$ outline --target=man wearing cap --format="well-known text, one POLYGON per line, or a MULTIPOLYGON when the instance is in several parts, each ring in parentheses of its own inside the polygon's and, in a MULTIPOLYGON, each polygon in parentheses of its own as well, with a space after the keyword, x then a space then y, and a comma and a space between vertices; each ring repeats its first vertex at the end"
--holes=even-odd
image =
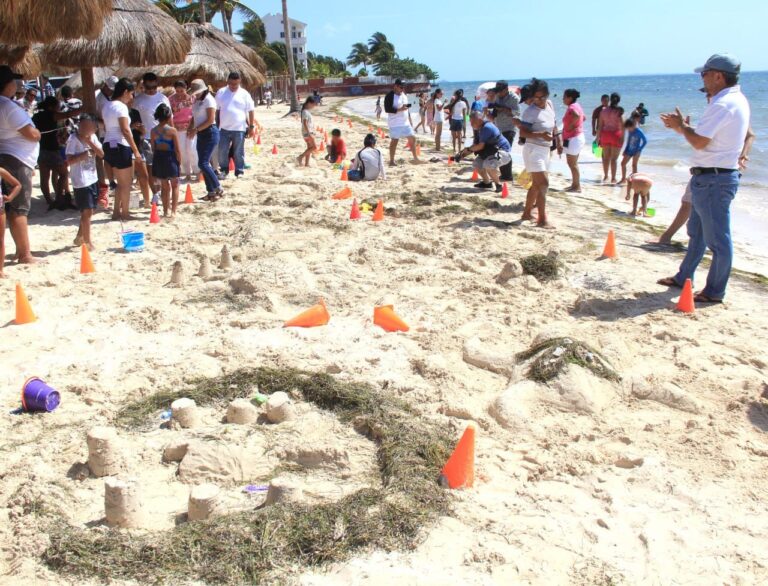
POLYGON ((3 65, 0 69, 0 165, 21 183, 21 191, 13 200, 5 205, 11 235, 15 243, 17 261, 21 264, 30 264, 36 262, 31 253, 28 231, 27 217, 30 211, 32 194, 32 180, 39 152, 40 133, 35 127, 28 113, 13 101, 16 91, 16 81, 23 77, 15 73, 7 66, 3 65))
POLYGON ((234 152, 235 174, 236 178, 243 175, 245 166, 244 153, 244 147, 245 139, 253 136, 254 128, 255 104, 249 92, 241 87, 241 78, 239 72, 231 72, 228 77, 227 85, 219 90, 215 97, 219 113, 220 141, 218 147, 218 158, 220 169, 220 176, 225 179, 229 170, 229 159, 230 147, 234 152))
MULTIPOLYGON (((496 115, 495 124, 503 136, 511 146, 515 143, 516 127, 513 120, 520 117, 520 102, 518 96, 514 93, 510 92, 508 83, 503 80, 499 80, 494 89, 496 96, 494 103, 487 106, 493 109, 496 115)), ((512 160, 500 167, 500 181, 510 181, 513 179, 512 174, 512 160)))
MULTIPOLYGON (((390 144, 389 148, 390 154, 390 166, 396 166, 395 156, 399 139, 415 137, 415 133, 411 125, 409 111, 410 105, 408 101, 408 97, 404 91, 404 85, 402 80, 398 79, 394 81, 393 90, 386 94, 384 101, 384 109, 388 116, 388 122, 390 134, 390 144)), ((416 149, 416 140, 410 140, 410 146, 414 161, 419 162, 416 149)))
POLYGON ((708 247, 713 255, 705 288, 694 295, 694 301, 701 303, 720 303, 724 298, 732 264, 733 248, 730 230, 730 205, 738 189, 740 176, 739 169, 740 158, 749 127, 750 107, 738 84, 741 64, 735 57, 724 53, 711 56, 704 66, 695 70, 702 78, 707 95, 712 97, 697 127, 691 126, 677 107, 675 113, 662 114, 661 118, 665 126, 681 134, 695 151, 691 159, 691 176, 692 210, 687 226, 690 239, 687 251, 676 276, 658 280, 659 284, 670 287, 682 287, 687 279, 693 280, 695 272, 708 247))

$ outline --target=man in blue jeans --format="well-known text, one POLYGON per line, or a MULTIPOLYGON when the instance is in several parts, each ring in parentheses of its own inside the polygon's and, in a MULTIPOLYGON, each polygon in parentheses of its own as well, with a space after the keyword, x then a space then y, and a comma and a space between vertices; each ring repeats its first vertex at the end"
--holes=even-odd
POLYGON ((218 157, 222 180, 226 179, 229 169, 229 158, 230 148, 234 151, 235 177, 241 177, 244 172, 244 139, 253 137, 255 104, 249 92, 240 87, 241 81, 239 72, 231 72, 228 77, 227 85, 216 93, 216 101, 219 114, 220 141, 218 148, 218 157))
POLYGON ((695 70, 702 77, 706 92, 711 100, 696 128, 690 126, 678 108, 675 113, 663 114, 661 118, 665 126, 681 134, 694 149, 691 171, 692 212, 687 226, 690 239, 687 252, 676 275, 659 280, 659 284, 670 287, 682 287, 688 278, 693 280, 695 272, 708 246, 713 256, 705 288, 695 294, 694 301, 700 303, 721 303, 724 298, 732 264, 733 248, 730 230, 730 205, 738 189, 740 176, 739 169, 740 158, 750 121, 750 107, 738 84, 741 64, 734 56, 723 54, 716 54, 709 58, 704 66, 695 70))

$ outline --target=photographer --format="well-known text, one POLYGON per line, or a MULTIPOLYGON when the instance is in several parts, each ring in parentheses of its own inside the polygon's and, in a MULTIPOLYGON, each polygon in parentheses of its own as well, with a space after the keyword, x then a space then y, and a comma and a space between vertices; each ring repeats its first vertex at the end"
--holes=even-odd
MULTIPOLYGON (((416 136, 410 122, 409 110, 410 106, 407 95, 404 92, 403 82, 398 78, 394 84, 394 89, 385 96, 384 105, 384 109, 388 116, 388 121, 390 133, 390 165, 395 167, 395 156, 399 140, 405 138, 410 138, 416 136)), ((415 139, 410 141, 410 148, 415 162, 420 162, 416 153, 416 141, 415 139)))
POLYGON ((470 123, 477 136, 473 145, 462 150, 454 159, 458 160, 474 152, 476 156, 473 166, 479 173, 482 181, 474 186, 480 189, 492 189, 495 183, 495 193, 500 193, 503 189, 500 178, 499 168, 511 162, 511 145, 494 124, 485 120, 482 111, 474 111, 470 117, 470 123))

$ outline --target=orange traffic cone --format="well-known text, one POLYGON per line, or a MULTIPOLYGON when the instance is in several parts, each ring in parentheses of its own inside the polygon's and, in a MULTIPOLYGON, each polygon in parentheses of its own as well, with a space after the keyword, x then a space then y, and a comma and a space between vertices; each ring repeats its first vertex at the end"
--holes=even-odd
POLYGON ((680 297, 676 307, 677 310, 686 313, 694 313, 695 307, 692 283, 690 277, 685 283, 680 297))
POLYGON ((325 325, 331 320, 325 304, 321 298, 316 305, 301 313, 285 323, 283 327, 302 327, 307 328, 325 325))
POLYGON ((28 299, 20 283, 16 283, 16 308, 15 323, 18 325, 28 324, 36 321, 37 319, 32 309, 28 299))
POLYGON ((332 198, 334 200, 343 200, 352 197, 352 192, 349 187, 345 187, 333 195, 332 198))
POLYGON ((616 258, 617 256, 615 239, 615 235, 613 230, 609 230, 608 236, 606 242, 602 256, 604 258, 616 258))
POLYGON ((160 223, 160 219, 157 204, 152 204, 150 218, 150 224, 155 224, 160 223))
POLYGON ((469 488, 473 486, 474 476, 475 428, 470 425, 465 430, 455 449, 442 470, 440 478, 441 484, 444 483, 451 489, 462 488, 469 488))
POLYGON ((341 179, 341 181, 348 181, 348 173, 346 168, 342 168, 341 179))
POLYGON ((416 146, 416 155, 417 157, 421 156, 421 146, 422 145, 418 144, 416 146))
POLYGON ((447 163, 449 166, 454 164, 454 160, 453 157, 449 156, 448 161, 448 163, 447 163))
POLYGON ((275 143, 273 146, 272 153, 273 155, 277 155, 278 153, 278 149, 275 143))
POLYGON ((261 145, 262 143, 260 134, 258 135, 257 136, 256 143, 257 145, 261 145))
POLYGON ((356 198, 353 201, 352 207, 350 215, 350 220, 357 220, 361 218, 361 214, 356 198))
POLYGON ((343 161, 343 159, 341 155, 340 154, 337 158, 337 161, 336 159, 335 164, 340 165, 342 165, 343 161))
POLYGON ((81 257, 80 274, 87 274, 95 272, 95 268, 93 263, 88 249, 86 245, 82 243, 81 248, 81 257))
POLYGON ((374 307, 374 312, 373 323, 388 332, 395 332, 400 331, 405 332, 409 332, 409 327, 394 311, 392 305, 374 307))
POLYGON ((474 169, 471 177, 471 181, 477 181, 479 178, 479 173, 477 169, 474 169))
POLYGON ((384 211, 383 200, 379 199, 375 210, 373 216, 372 220, 375 222, 382 221, 384 220, 384 211))
POLYGON ((235 164, 234 159, 230 158, 229 161, 229 165, 228 169, 229 173, 235 172, 235 164))
POLYGON ((187 184, 184 203, 187 204, 193 204, 194 202, 191 186, 190 184, 187 184))
POLYGON ((509 191, 508 184, 505 182, 503 185, 502 191, 501 198, 508 198, 509 196, 509 191))
POLYGON ((198 176, 198 183, 202 183, 204 180, 203 174, 201 173, 199 173, 198 176))

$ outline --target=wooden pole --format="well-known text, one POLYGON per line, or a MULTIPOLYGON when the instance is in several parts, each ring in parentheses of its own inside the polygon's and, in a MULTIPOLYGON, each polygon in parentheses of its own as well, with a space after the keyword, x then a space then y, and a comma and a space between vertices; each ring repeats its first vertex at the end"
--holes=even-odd
POLYGON ((81 70, 83 102, 85 112, 92 114, 97 114, 96 109, 96 101, 95 90, 94 73, 92 68, 86 68, 81 70))

